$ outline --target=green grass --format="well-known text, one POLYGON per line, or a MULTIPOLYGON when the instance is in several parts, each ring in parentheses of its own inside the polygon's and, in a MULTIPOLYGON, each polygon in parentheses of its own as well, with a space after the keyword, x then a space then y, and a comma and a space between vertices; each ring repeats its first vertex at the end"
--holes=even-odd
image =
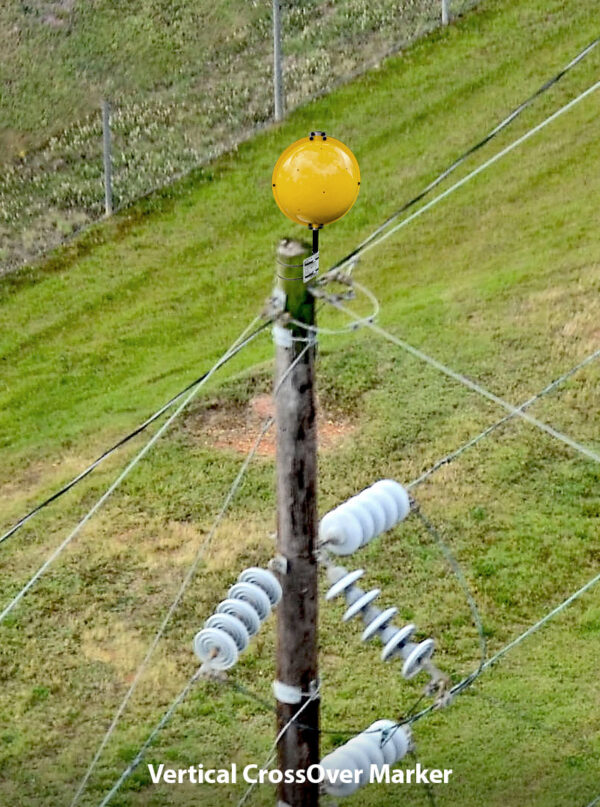
MULTIPOLYGON (((0 515, 6 526, 215 360, 261 306, 273 279, 273 245, 279 236, 302 231, 285 225, 270 196, 270 170, 283 147, 312 128, 323 128, 350 144, 362 165, 361 196, 350 215, 322 233, 322 255, 327 264, 346 252, 414 191, 585 45, 594 33, 594 4, 526 1, 494 2, 345 88, 293 114, 285 124, 254 139, 207 169, 96 229, 40 266, 3 279, 0 288, 0 437, 2 448, 0 515)), ((224 371, 0 628, 0 804, 36 807, 67 804, 241 463, 241 456, 203 442, 200 427, 210 406, 228 407, 244 421, 246 401, 270 384, 272 344, 264 337, 224 371)), ((382 325, 513 402, 520 403, 599 345, 599 250, 596 229, 598 123, 594 96, 362 260, 355 275, 378 295, 382 325)), ((529 426, 514 421, 415 491, 425 513, 438 525, 466 571, 493 653, 598 571, 599 468, 529 426)), ((415 726, 420 761, 456 771, 452 784, 434 788, 439 806, 583 807, 599 792, 598 593, 594 591, 517 649, 450 708, 415 726)), ((339 448, 320 456, 320 512, 382 475, 407 481, 504 413, 368 332, 321 339, 318 373, 321 403, 356 426, 339 448)), ((92 780, 84 804, 97 804, 195 667, 190 640, 243 567, 267 561, 273 551, 274 474, 270 459, 255 462, 92 780)), ((382 588, 382 600, 436 639, 438 665, 458 677, 477 665, 478 643, 463 594, 437 548, 413 518, 347 563, 367 570, 365 582, 382 588)), ((215 766, 264 760, 273 737, 273 715, 228 687, 202 683, 170 723, 146 761, 215 766)), ((324 728, 363 727, 377 717, 401 715, 419 693, 423 682, 404 683, 396 667, 380 664, 375 647, 360 645, 358 625, 341 625, 342 607, 323 602, 321 628, 324 728)), ((120 457, 2 546, 1 589, 5 603, 55 547, 126 460, 120 457)), ((599 367, 592 364, 531 412, 598 450, 599 367)), ((153 787, 143 765, 114 800, 114 805, 231 804, 242 788, 153 787)), ((484 159, 597 79, 600 54, 593 54, 480 156, 484 159)), ((272 620, 231 675, 269 700, 274 647, 272 620)), ((347 803, 425 805, 422 788, 376 786, 347 803)), ((263 787, 251 803, 272 804, 272 790, 263 787)), ((325 735, 323 752, 342 739, 325 735)), ((323 311, 323 325, 343 321, 323 311)))

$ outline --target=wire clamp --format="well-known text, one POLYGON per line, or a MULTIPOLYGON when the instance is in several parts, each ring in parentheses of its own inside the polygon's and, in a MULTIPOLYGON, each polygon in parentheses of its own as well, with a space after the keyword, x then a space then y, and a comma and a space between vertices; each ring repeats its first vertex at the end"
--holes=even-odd
POLYGON ((296 705, 302 702, 302 691, 300 687, 287 684, 281 681, 275 680, 272 685, 274 696, 278 702, 290 705, 296 705))
POLYGON ((273 341, 278 346, 286 348, 291 348, 293 345, 293 337, 290 330, 277 324, 273 325, 273 341))
POLYGON ((284 683, 278 680, 274 681, 272 686, 274 695, 278 702, 290 705, 296 705, 300 703, 304 697, 313 700, 318 697, 320 689, 320 681, 317 679, 310 682, 308 692, 303 692, 300 687, 284 683))

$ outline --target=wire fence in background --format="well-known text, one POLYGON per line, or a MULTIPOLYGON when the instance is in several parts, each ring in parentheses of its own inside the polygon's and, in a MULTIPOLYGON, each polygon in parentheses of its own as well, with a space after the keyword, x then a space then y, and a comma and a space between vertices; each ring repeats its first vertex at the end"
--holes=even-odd
POLYGON ((36 13, 36 4, 10 4, 0 11, 0 25, 20 59, 17 64, 7 59, 7 98, 0 115, 0 274, 31 261, 74 236, 107 213, 118 210, 205 165, 273 121, 278 91, 282 108, 289 111, 349 80, 442 25, 442 5, 451 20, 477 4, 475 0, 310 0, 280 2, 282 81, 274 91, 274 6, 269 0, 217 2, 211 10, 180 8, 168 19, 152 19, 136 25, 134 12, 117 20, 106 2, 57 4, 56 13, 36 13), (44 76, 52 65, 52 85, 44 76), (28 67, 26 53, 36 54, 28 67), (110 146, 110 160, 102 146, 110 146))

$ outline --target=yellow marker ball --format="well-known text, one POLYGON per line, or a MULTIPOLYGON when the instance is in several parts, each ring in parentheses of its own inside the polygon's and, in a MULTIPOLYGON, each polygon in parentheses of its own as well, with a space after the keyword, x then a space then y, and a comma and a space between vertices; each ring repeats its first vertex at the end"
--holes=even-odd
POLYGON ((290 145, 280 156, 273 171, 272 188, 277 205, 288 218, 297 223, 317 228, 341 218, 350 210, 357 198, 360 186, 360 172, 358 162, 349 148, 340 141, 330 137, 321 132, 313 132, 310 137, 303 138, 290 145))

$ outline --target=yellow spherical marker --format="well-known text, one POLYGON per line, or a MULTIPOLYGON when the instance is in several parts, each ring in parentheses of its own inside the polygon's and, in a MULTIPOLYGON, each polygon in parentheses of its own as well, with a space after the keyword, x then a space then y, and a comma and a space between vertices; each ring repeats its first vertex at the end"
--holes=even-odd
POLYGON ((312 132, 309 137, 302 138, 291 145, 281 154, 274 168, 272 179, 272 189, 278 207, 292 221, 317 229, 342 217, 350 210, 357 198, 360 186, 360 172, 358 163, 354 155, 346 145, 322 132, 312 132))

